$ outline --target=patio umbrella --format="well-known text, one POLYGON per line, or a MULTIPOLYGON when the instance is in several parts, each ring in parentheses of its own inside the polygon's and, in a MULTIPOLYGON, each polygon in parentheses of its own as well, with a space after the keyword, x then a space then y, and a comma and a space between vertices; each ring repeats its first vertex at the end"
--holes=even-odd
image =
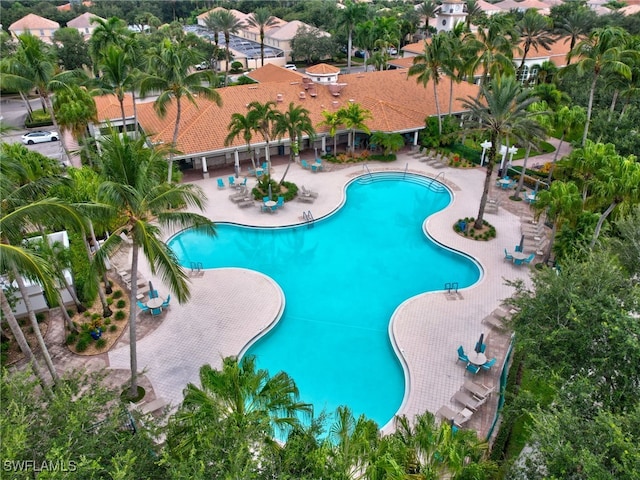
POLYGON ((235 160, 235 162, 234 166, 235 174, 236 178, 238 178, 240 169, 239 158, 236 151, 235 160))
POLYGON ((478 341, 475 346, 475 352, 477 353, 481 353, 482 347, 484 340, 484 333, 481 333, 480 337, 478 341))
POLYGON ((521 239, 519 245, 519 251, 522 252, 523 252, 524 240, 525 239, 524 235, 521 235, 521 239))
POLYGON ((270 200, 272 197, 272 188, 271 183, 269 183, 268 188, 268 194, 270 200))

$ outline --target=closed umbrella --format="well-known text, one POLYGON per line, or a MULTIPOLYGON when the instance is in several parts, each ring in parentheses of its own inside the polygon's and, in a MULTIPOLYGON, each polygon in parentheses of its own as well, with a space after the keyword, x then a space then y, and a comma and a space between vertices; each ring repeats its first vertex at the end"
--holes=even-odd
POLYGON ((484 340, 484 333, 481 333, 480 337, 478 341, 475 346, 475 352, 478 353, 482 353, 482 347, 484 340))
POLYGON ((270 182, 269 181, 268 188, 268 194, 270 200, 272 197, 272 187, 270 182))
POLYGON ((525 239, 524 235, 521 235, 521 239, 519 245, 519 251, 522 252, 523 252, 524 240, 525 239))

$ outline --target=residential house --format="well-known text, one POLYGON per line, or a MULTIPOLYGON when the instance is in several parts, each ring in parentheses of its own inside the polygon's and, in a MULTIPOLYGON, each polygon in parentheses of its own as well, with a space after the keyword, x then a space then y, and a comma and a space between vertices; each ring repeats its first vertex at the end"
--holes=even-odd
POLYGON ((37 37, 46 43, 52 44, 54 32, 60 28, 59 23, 45 18, 32 13, 30 13, 15 22, 9 26, 9 32, 15 37, 28 32, 37 37))
POLYGON ((91 19, 94 18, 104 20, 103 18, 91 13, 87 12, 67 22, 67 27, 72 28, 76 28, 83 37, 85 41, 89 40, 97 24, 91 23, 91 19))
MULTIPOLYGON (((206 178, 209 169, 233 165, 236 154, 242 162, 250 158, 245 141, 238 137, 229 145, 224 145, 232 113, 245 113, 250 102, 276 102, 277 108, 283 111, 288 109, 290 102, 308 109, 314 126, 323 121, 322 111, 335 111, 355 101, 373 114, 367 124, 371 131, 403 133, 408 143, 417 145, 419 131, 425 128, 425 117, 437 115, 432 85, 425 87, 407 76, 407 70, 396 70, 340 75, 335 83, 322 83, 323 76, 336 74, 323 66, 312 67, 312 74, 307 76, 270 64, 250 73, 251 78, 259 80, 259 84, 233 86, 217 89, 223 101, 221 107, 201 97, 196 98, 196 106, 188 102, 182 104, 181 123, 176 148, 182 153, 174 157, 183 167, 199 169, 206 178)), ((171 144, 175 124, 176 108, 175 102, 169 105, 164 119, 159 117, 150 102, 137 105, 138 122, 154 144, 171 144)), ((112 96, 96 97, 96 102, 100 124, 90 128, 97 136, 101 127, 109 121, 116 123, 121 116, 117 100, 112 96)), ((454 85, 453 113, 458 114, 464 111, 460 98, 477 97, 478 87, 467 82, 454 85)), ((312 140, 305 138, 301 143, 301 149, 316 148, 325 152, 328 139, 328 127, 317 127, 317 137, 312 140)), ((449 98, 449 82, 441 82, 438 87, 441 112, 448 112, 449 98)), ((271 141, 271 154, 288 154, 289 138, 271 141)), ((250 146, 264 157, 265 141, 255 133, 250 146)), ((125 111, 128 118, 132 117, 131 97, 127 96, 125 111)), ((338 143, 346 143, 347 129, 338 131, 338 143)))

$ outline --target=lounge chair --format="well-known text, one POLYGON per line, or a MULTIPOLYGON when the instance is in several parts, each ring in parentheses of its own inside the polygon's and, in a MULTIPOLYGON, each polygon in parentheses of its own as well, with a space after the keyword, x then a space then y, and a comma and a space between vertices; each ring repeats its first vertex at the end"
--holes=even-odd
POLYGON ((535 253, 531 253, 523 262, 526 264, 530 264, 533 260, 535 257, 535 253))
POLYGON ((246 187, 247 181, 247 177, 244 177, 244 178, 243 182, 235 184, 238 185, 236 186, 240 188, 242 187, 246 187))
POLYGON ((481 367, 475 365, 471 363, 468 363, 466 366, 466 371, 467 371, 475 375, 476 374, 481 370, 481 367))
POLYGON ((308 196, 302 195, 298 195, 297 197, 298 201, 308 203, 312 203, 315 201, 315 197, 308 196))
POLYGON ((138 308, 142 311, 140 312, 148 312, 150 309, 145 304, 138 300, 137 303, 138 308))
POLYGON ((513 261, 513 255, 507 251, 506 247, 504 250, 505 258, 504 256, 505 260, 509 260, 513 261))
POLYGON ((235 181, 235 177, 233 176, 229 176, 228 178, 228 182, 230 187, 234 187, 236 186, 235 181))
POLYGON ((277 198, 277 202, 275 206, 277 208, 283 208, 284 206, 284 197, 282 196, 278 196, 277 198))
POLYGON ((482 398, 484 399, 479 399, 470 395, 464 391, 460 390, 455 393, 452 398, 452 402, 454 400, 460 403, 470 410, 476 410, 485 403, 488 397, 482 398))
POLYGON ((254 201, 251 199, 247 199, 238 203, 238 207, 242 208, 246 208, 254 205, 254 201))
POLYGON ((488 397, 494 391, 494 387, 489 387, 483 384, 479 384, 474 382, 470 380, 465 380, 464 385, 463 383, 463 388, 469 392, 474 396, 479 399, 484 399, 488 397))
POLYGON ((488 371, 490 370, 492 366, 496 363, 497 359, 495 357, 493 358, 481 366, 482 369, 488 371))
POLYGON ((307 161, 303 159, 302 158, 301 163, 302 168, 307 169, 311 169, 310 165, 306 162, 307 161))
POLYGON ((301 187, 302 194, 305 196, 316 198, 318 197, 318 195, 317 193, 310 190, 307 190, 303 184, 301 187))
POLYGON ((466 363, 470 362, 469 361, 469 360, 464 351, 464 350, 463 346, 459 346, 457 351, 458 355, 458 359, 455 361, 462 361, 466 363))
POLYGON ((443 405, 437 412, 437 416, 447 420, 449 422, 460 428, 465 423, 473 416, 473 411, 465 408, 461 410, 457 411, 447 406, 443 405))
POLYGON ((161 307, 164 308, 170 307, 169 306, 170 302, 170 294, 169 294, 164 302, 163 302, 161 307))
POLYGON ((217 182, 218 188, 221 189, 225 188, 225 185, 223 179, 219 178, 218 177, 217 182))

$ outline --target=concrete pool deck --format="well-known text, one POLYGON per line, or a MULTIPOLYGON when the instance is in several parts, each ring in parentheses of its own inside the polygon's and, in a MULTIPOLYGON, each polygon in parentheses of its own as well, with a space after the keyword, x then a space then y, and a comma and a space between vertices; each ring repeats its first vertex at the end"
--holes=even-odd
MULTIPOLYGON (((463 364, 457 362, 456 348, 462 344, 467 351, 472 350, 481 332, 485 333, 488 358, 497 357, 497 363, 491 372, 478 373, 476 380, 495 386, 506 354, 510 336, 492 330, 480 322, 513 293, 513 288, 504 284, 506 279, 528 281, 529 266, 516 266, 504 260, 504 247, 511 249, 520 241, 520 217, 502 208, 498 214, 486 214, 485 219, 497 228, 497 238, 487 242, 469 240, 456 234, 451 227, 458 219, 476 215, 485 175, 484 169, 432 168, 405 150, 393 164, 368 163, 370 172, 391 171, 409 172, 435 177, 440 174, 453 193, 453 201, 448 207, 425 220, 428 233, 440 243, 473 256, 482 267, 483 275, 475 285, 450 296, 442 292, 426 293, 407 300, 398 307, 393 316, 390 330, 401 353, 408 375, 407 392, 399 413, 412 417, 427 410, 434 413, 443 405, 462 408, 450 399, 468 377, 463 364)), ((286 300, 278 285, 269 278, 256 272, 234 268, 205 271, 191 276, 191 300, 183 306, 172 300, 170 308, 158 317, 140 314, 140 322, 152 330, 137 342, 139 370, 145 374, 157 397, 162 397, 174 405, 181 401, 183 390, 189 382, 198 383, 199 367, 206 363, 220 369, 222 357, 240 354, 247 344, 281 316, 286 300)), ((221 177, 226 183, 231 172, 212 174, 210 179, 184 179, 201 187, 209 199, 204 215, 216 222, 228 222, 258 226, 279 226, 303 223, 302 212, 311 211, 315 219, 325 216, 343 204, 346 183, 367 171, 359 164, 314 173, 292 164, 286 179, 320 194, 314 203, 289 202, 275 214, 261 213, 258 206, 242 209, 227 198, 235 189, 219 189, 216 180, 221 177)), ((494 399, 482 407, 466 425, 486 437, 495 415, 496 403, 494 399)), ((108 366, 112 369, 129 370, 128 335, 126 331, 117 346, 108 353, 108 366)), ((141 259, 139 267, 142 275, 151 280, 162 297, 169 292, 159 278, 152 276, 148 265, 141 259)), ((287 163, 274 163, 273 178, 280 180, 287 163)), ((256 179, 249 177, 248 186, 253 187, 256 179)), ((456 282, 455 272, 451 272, 451 281, 456 282)))

